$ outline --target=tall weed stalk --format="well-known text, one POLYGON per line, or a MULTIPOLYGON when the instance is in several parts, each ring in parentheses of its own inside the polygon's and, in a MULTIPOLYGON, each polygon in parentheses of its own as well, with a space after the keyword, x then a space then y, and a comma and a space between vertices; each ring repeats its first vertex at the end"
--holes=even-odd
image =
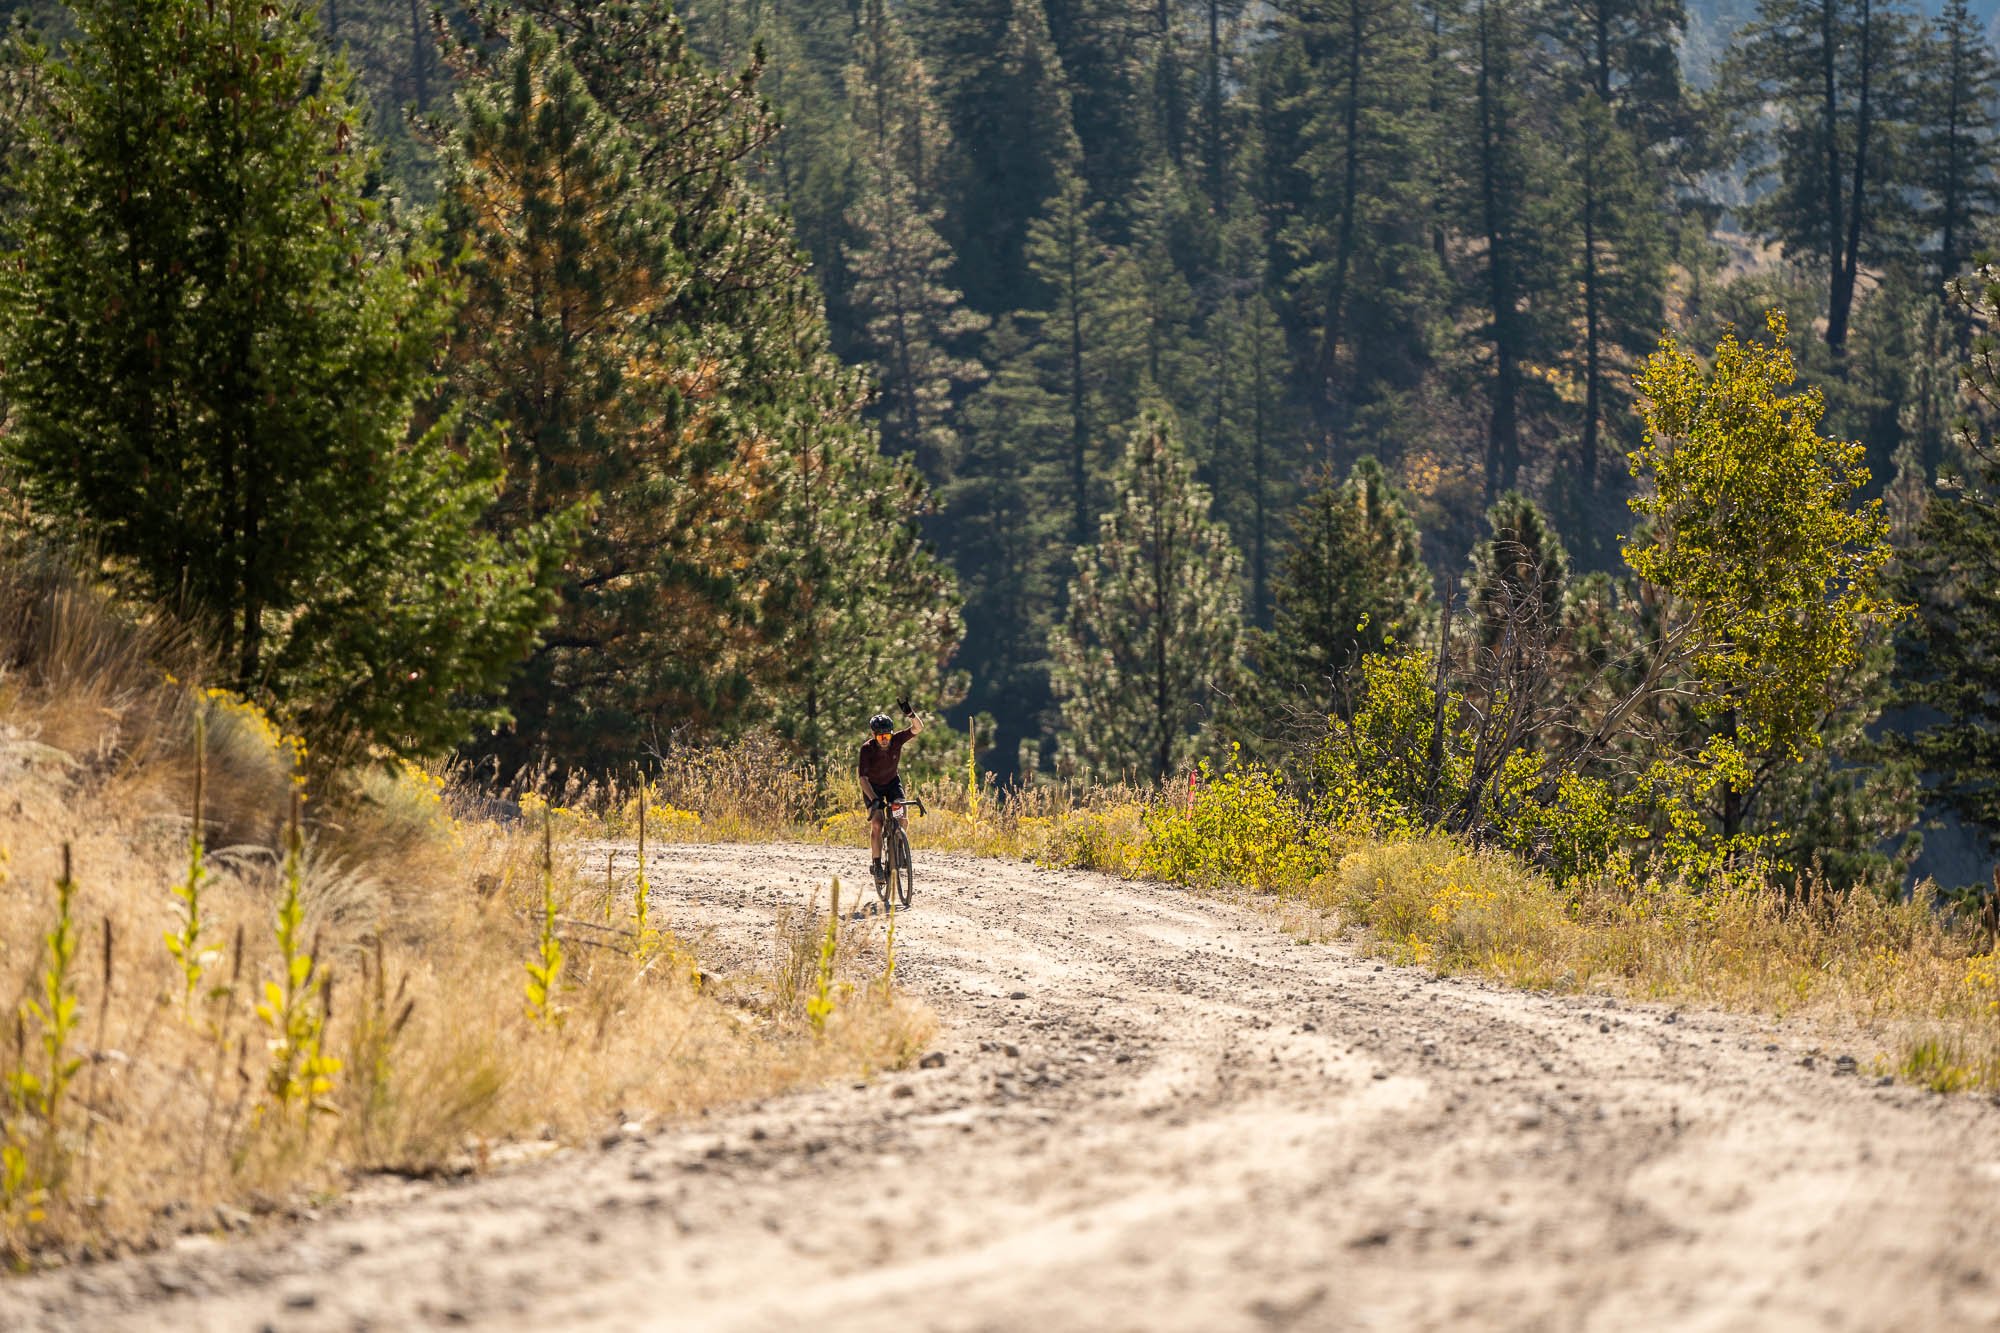
POLYGON ((814 992, 807 1005, 807 1015, 815 1034, 823 1035, 826 1022, 834 1010, 832 991, 837 952, 840 905, 840 886, 837 878, 832 882, 829 916, 819 950, 814 992))
POLYGON ((177 961, 183 976, 183 1016, 193 1019, 195 997, 211 957, 205 951, 202 893, 207 876, 203 830, 206 769, 206 714, 198 708, 194 725, 194 781, 187 867, 184 880, 173 888, 172 895, 180 904, 180 919, 177 929, 166 932, 164 938, 167 949, 177 961))
POLYGON ((564 960, 562 944, 557 929, 558 912, 553 857, 553 816, 544 812, 542 860, 540 871, 542 910, 535 957, 524 966, 527 973, 526 992, 530 1015, 545 1026, 555 1026, 561 1021, 556 1001, 564 960))
POLYGON ((257 1012, 271 1034, 272 1061, 265 1080, 268 1098, 282 1116, 294 1102, 301 1104, 307 1124, 314 1109, 330 1091, 343 1063, 322 1050, 328 1008, 324 973, 316 970, 315 957, 304 941, 302 900, 304 845, 301 796, 294 791, 286 833, 286 854, 282 872, 283 891, 276 919, 276 935, 282 970, 281 981, 267 980, 257 1012))
POLYGON ((659 946, 659 935, 650 924, 650 888, 647 876, 647 807, 650 800, 650 785, 642 783, 639 796, 638 815, 638 866, 635 894, 634 918, 637 956, 641 964, 648 962, 659 946))
POLYGON ((16 1016, 14 1068, 6 1080, 11 1113, 0 1151, 0 1203, 4 1203, 9 1235, 22 1223, 33 1225, 44 1221, 46 1202, 60 1190, 67 1168, 67 1155, 62 1139, 64 1098, 83 1061, 68 1050, 79 1023, 80 1005, 71 975, 78 943, 74 914, 75 885, 70 844, 63 844, 61 875, 56 884, 57 919, 43 939, 45 958, 37 996, 25 1000, 16 1016), (27 1020, 36 1023, 40 1068, 28 1068, 27 1020), (29 1121, 37 1125, 40 1133, 30 1138, 29 1121))

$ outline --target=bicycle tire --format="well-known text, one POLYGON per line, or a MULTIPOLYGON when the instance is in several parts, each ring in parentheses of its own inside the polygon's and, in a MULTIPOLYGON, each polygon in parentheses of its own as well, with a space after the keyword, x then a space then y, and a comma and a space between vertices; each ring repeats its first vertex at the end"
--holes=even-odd
POLYGON ((890 905, 892 889, 895 881, 895 858, 896 854, 894 821, 886 816, 882 850, 883 860, 883 872, 874 882, 883 909, 887 910, 890 905))
POLYGON ((888 894, 894 892, 899 908, 907 909, 913 900, 914 886, 913 868, 910 847, 904 830, 898 825, 892 831, 890 841, 894 849, 893 858, 888 865, 889 872, 884 889, 885 903, 888 894))

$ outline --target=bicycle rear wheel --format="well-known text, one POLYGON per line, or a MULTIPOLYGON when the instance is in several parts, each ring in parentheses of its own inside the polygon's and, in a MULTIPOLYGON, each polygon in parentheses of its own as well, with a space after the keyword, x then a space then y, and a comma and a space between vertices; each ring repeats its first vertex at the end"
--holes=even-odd
POLYGON ((904 830, 899 825, 890 831, 889 842, 893 850, 889 855, 887 866, 889 872, 885 887, 885 905, 888 894, 894 893, 898 908, 909 908, 913 898, 913 871, 910 847, 904 830))

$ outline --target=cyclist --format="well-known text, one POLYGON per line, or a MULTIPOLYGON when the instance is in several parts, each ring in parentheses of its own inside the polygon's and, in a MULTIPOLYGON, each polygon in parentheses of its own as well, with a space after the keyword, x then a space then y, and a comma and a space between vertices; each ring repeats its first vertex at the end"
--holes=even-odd
POLYGON ((898 773, 900 753, 904 745, 922 731, 921 719, 913 712, 906 712, 907 728, 893 732, 891 717, 879 712, 869 721, 870 739, 861 746, 857 767, 860 785, 870 817, 872 873, 878 884, 887 877, 882 857, 885 814, 890 801, 904 799, 904 793, 898 773))

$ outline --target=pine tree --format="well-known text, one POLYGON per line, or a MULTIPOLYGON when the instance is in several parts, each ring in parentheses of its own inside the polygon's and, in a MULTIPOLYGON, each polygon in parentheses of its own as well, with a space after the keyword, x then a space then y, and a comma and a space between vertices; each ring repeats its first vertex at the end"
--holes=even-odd
POLYGON ((1126 248, 1139 302, 1144 354, 1136 392, 1156 396, 1171 406, 1183 421, 1196 419, 1201 407, 1203 372, 1196 335, 1197 301, 1177 254, 1176 238, 1191 230, 1206 207, 1179 170, 1164 164, 1144 178, 1128 205, 1130 239, 1126 248))
POLYGON ((1469 73, 1448 90, 1463 125, 1457 139, 1461 153, 1451 212, 1479 255, 1465 285, 1466 305, 1478 311, 1477 336, 1486 364, 1481 367, 1488 407, 1482 487, 1488 503, 1518 484, 1531 418, 1547 407, 1546 383, 1531 372, 1551 362, 1566 330, 1553 218, 1563 203, 1545 184, 1558 176, 1549 158, 1557 137, 1548 102, 1531 83, 1536 59, 1524 0, 1471 0, 1452 36, 1469 73))
POLYGON ((1745 213, 1753 225, 1779 238, 1787 256, 1811 261, 1826 275, 1828 308, 1824 343, 1839 358, 1845 351, 1863 267, 1908 261, 1914 246, 1908 215, 1912 178, 1906 150, 1911 107, 1912 25, 1898 0, 1760 0, 1757 19, 1741 34, 1724 81, 1759 131, 1751 137, 1762 157, 1753 161, 1752 181, 1770 180, 1774 187, 1745 213))
POLYGON ((920 0, 911 19, 939 87, 956 150, 950 172, 951 205, 946 239, 960 259, 961 287, 975 309, 994 313, 1019 308, 1029 286, 1025 251, 1029 226, 1058 191, 1060 173, 1077 167, 1080 151, 1071 118, 1070 84, 1053 41, 1041 0, 920 0))
POLYGON ((1052 44, 1059 58, 1080 153, 1075 165, 1094 198, 1123 201, 1163 162, 1179 165, 1188 140, 1188 90, 1172 0, 1042 0, 1052 44))
POLYGON ((1443 275, 1429 230, 1433 208, 1424 165, 1437 124, 1411 96, 1420 85, 1423 52, 1417 12, 1403 0, 1289 0, 1277 8, 1275 43, 1264 59, 1279 115, 1265 121, 1266 150, 1280 157, 1294 185, 1284 193, 1286 223, 1279 237, 1281 254, 1296 256, 1279 278, 1291 291, 1322 434, 1344 444, 1359 411, 1383 393, 1411 387, 1429 366, 1431 336, 1443 299, 1443 275))
POLYGON ((636 157, 636 176, 670 223, 667 238, 695 277, 663 294, 651 321, 656 327, 702 331, 717 359, 739 363, 732 375, 737 405, 783 398, 797 347, 792 326, 824 321, 790 226, 751 186, 747 174, 777 137, 778 125, 759 89, 765 66, 758 60, 731 76, 716 75, 697 57, 670 0, 518 0, 517 7, 562 41, 564 55, 601 109, 624 130, 636 157))
POLYGON ((1050 636, 1052 688, 1060 706, 1064 738, 1086 770, 1106 778, 1132 772, 1163 780, 1178 770, 1192 749, 1196 729, 1215 690, 1229 688, 1237 659, 1241 622, 1237 561, 1225 531, 1208 517, 1209 496, 1193 475, 1164 416, 1148 413, 1135 428, 1114 482, 1116 507, 1102 518, 1096 545, 1079 550, 1064 623, 1050 636))
POLYGON ((878 183, 864 193, 849 218, 862 247, 847 258, 853 281, 851 295, 862 343, 868 350, 882 387, 877 411, 885 443, 894 453, 914 458, 926 478, 941 484, 955 468, 959 441, 952 420, 956 393, 982 380, 986 372, 977 360, 953 354, 953 346, 985 329, 986 319, 962 305, 962 296, 948 284, 953 258, 935 227, 936 215, 920 212, 913 188, 895 167, 878 157, 872 174, 878 183))
POLYGON ((964 632, 954 580, 920 538, 916 520, 930 505, 922 483, 908 465, 884 458, 859 414, 869 392, 864 376, 841 368, 809 327, 797 356, 809 370, 790 421, 776 436, 783 453, 776 469, 778 493, 772 541, 757 566, 771 588, 765 607, 767 624, 774 626, 762 711, 780 734, 794 741, 815 773, 824 776, 836 737, 849 734, 886 699, 908 696, 930 711, 955 706, 965 691, 949 666, 964 632))
POLYGON ((551 524, 525 524, 505 546, 478 530, 495 482, 492 444, 475 431, 449 449, 450 418, 426 431, 412 425, 453 307, 451 279, 431 235, 394 229, 365 197, 375 160, 361 139, 348 71, 316 50, 309 16, 243 0, 150 0, 142 4, 89 0, 75 8, 80 37, 63 62, 38 58, 48 106, 30 122, 11 186, 23 207, 0 298, 0 388, 13 410, 6 450, 32 501, 109 556, 149 595, 183 608, 212 634, 235 688, 279 705, 325 744, 352 734, 406 753, 436 753, 500 710, 479 704, 516 665, 545 617, 555 554, 551 524))
POLYGON ((1564 180, 1562 220, 1569 281, 1577 296, 1578 333, 1562 363, 1570 378, 1581 381, 1581 417, 1576 464, 1567 489, 1573 530, 1588 564, 1599 564, 1616 534, 1603 523, 1610 510, 1600 501, 1604 456, 1623 456, 1632 422, 1629 373, 1652 348, 1664 318, 1671 208, 1668 174, 1680 141, 1691 132, 1691 113, 1680 81, 1678 47, 1686 25, 1682 0, 1573 0, 1547 15, 1548 35, 1562 53, 1558 95, 1568 99, 1560 121, 1564 180))
POLYGON ((600 766, 628 759, 633 737, 679 717, 726 723, 745 707, 752 688, 756 645, 754 592, 737 576, 771 500, 773 481, 760 443, 717 410, 721 370, 706 349, 671 334, 660 309, 687 280, 691 264, 669 242, 675 219, 645 186, 632 137, 598 106, 552 33, 523 20, 494 71, 466 81, 460 97, 461 130, 448 147, 445 209, 452 235, 465 249, 470 294, 454 342, 454 383, 461 396, 511 433, 507 489, 498 520, 508 530, 579 510, 591 514, 583 544, 568 563, 560 618, 512 693, 520 728, 494 747, 510 770, 542 752, 564 763, 600 766))
POLYGON ((904 16, 886 0, 862 0, 846 81, 853 119, 863 143, 887 158, 909 183, 919 208, 927 213, 943 211, 943 171, 953 145, 930 68, 906 27, 904 16))
MULTIPOLYGON (((1931 711, 1936 720, 1920 728, 1898 747, 1918 762, 1929 778, 1929 799, 1978 829, 1994 851, 2000 851, 2000 462, 1975 428, 1966 428, 1958 439, 1966 456, 1963 474, 1930 495, 1914 542, 1903 552, 1899 587, 1917 608, 1898 644, 1899 702, 1931 711)), ((1963 382, 1976 410, 1990 415, 2000 404, 1999 347, 1991 331, 1980 332, 1973 342, 1963 382)), ((2000 309, 2000 272, 1989 266, 1954 284, 1953 299, 1976 327, 1989 330, 2000 309)))
POLYGON ((955 466, 958 438, 951 421, 956 395, 985 376, 977 360, 953 354, 956 346, 986 328, 986 319, 964 306, 962 295, 950 285, 954 258, 938 231, 942 211, 924 201, 948 138, 930 101, 927 73, 883 0, 867 0, 848 82, 860 135, 868 185, 847 219, 858 246, 846 259, 852 285, 850 296, 860 342, 869 351, 883 390, 876 412, 886 445, 897 454, 914 457, 925 477, 939 485, 955 466))
POLYGON ((1067 467, 1067 495, 1073 544, 1087 541, 1104 494, 1099 453, 1105 441, 1131 418, 1143 377, 1146 345, 1141 278, 1126 255, 1106 244, 1099 236, 1103 207, 1088 200, 1080 176, 1063 172, 1045 213, 1030 225, 1026 251, 1029 269, 1044 294, 1045 305, 1016 315, 1033 340, 1033 355, 1045 389, 1063 402, 1062 446, 1067 467))
POLYGON ((1243 54, 1239 35, 1250 7, 1247 0, 1195 0, 1201 32, 1201 59, 1199 136, 1201 164, 1200 179, 1210 207, 1219 217, 1229 213, 1235 174, 1230 157, 1233 125, 1242 109, 1230 92, 1243 76, 1237 71, 1243 54))
POLYGON ((1918 214, 1918 234, 1936 238, 1930 252, 1932 277, 1937 289, 1965 273, 1987 222, 2000 210, 2000 59, 1996 59, 1984 25, 1964 0, 1948 0, 1921 46, 1922 67, 1936 76, 1917 80, 1912 174, 1927 196, 1918 214))
POLYGON ((989 713, 997 720, 996 749, 1002 756, 1015 754, 1024 740, 1037 744, 1050 724, 1047 643, 1060 603, 1071 518, 1063 499, 1067 467, 1058 450, 1065 431, 1066 400, 1046 386, 1033 344, 1014 318, 1002 317, 985 344, 993 378, 967 403, 964 420, 967 448, 958 476, 943 490, 944 537, 965 591, 967 631, 961 660, 972 676, 968 708, 989 713))
POLYGON ((1268 244, 1248 209, 1240 206, 1225 233, 1226 262, 1205 324, 1202 359, 1207 376, 1201 405, 1189 419, 1200 422, 1202 446, 1198 451, 1211 478, 1218 512, 1245 553, 1251 620, 1262 623, 1269 607, 1276 520, 1295 487, 1301 431, 1287 389, 1289 366, 1283 326, 1268 294, 1268 244))
POLYGON ((863 192, 871 163, 849 111, 844 68, 845 45, 820 55, 815 46, 833 46, 818 30, 827 24, 812 22, 813 12, 767 6, 756 37, 769 58, 758 91, 776 108, 784 127, 772 140, 763 163, 751 175, 790 217, 792 234, 811 260, 816 282, 829 308, 835 328, 857 330, 861 321, 852 312, 852 277, 847 268, 848 256, 862 243, 850 221, 863 192))
POLYGON ((1400 494, 1377 461, 1363 458, 1339 484, 1327 473, 1292 516, 1291 541, 1275 580, 1272 628, 1251 635, 1251 658, 1260 676, 1259 711, 1266 726, 1295 714, 1318 720, 1348 710, 1351 677, 1363 657, 1414 645, 1432 616, 1431 577, 1423 561, 1417 529, 1400 494))
POLYGON ((1570 560, 1563 543, 1534 501, 1517 491, 1503 495, 1487 512, 1489 535, 1474 548, 1466 584, 1472 634, 1481 648, 1492 648, 1508 634, 1525 630, 1540 636, 1545 645, 1561 626, 1569 583, 1570 560))

